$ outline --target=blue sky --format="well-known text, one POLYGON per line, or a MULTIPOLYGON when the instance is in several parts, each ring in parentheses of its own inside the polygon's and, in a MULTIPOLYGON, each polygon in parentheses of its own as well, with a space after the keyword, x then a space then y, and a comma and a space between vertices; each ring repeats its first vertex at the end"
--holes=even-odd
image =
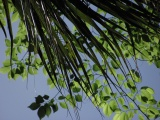
MULTIPOLYGON (((27 82, 25 81, 20 78, 15 81, 16 80, 8 80, 8 79, 7 75, 0 74, 0 97, 1 95, 0 104, 0 120, 38 120, 37 111, 33 111, 26 107, 29 106, 33 101, 34 103, 34 97, 35 97, 40 94, 41 95, 47 94, 51 96, 54 96, 55 92, 54 90, 50 90, 46 83, 47 77, 43 76, 43 74, 41 73, 35 76, 30 76, 28 80, 28 90, 26 87, 27 82)), ((154 88, 156 94, 155 97, 160 100, 160 95, 159 93, 160 89, 159 84, 160 86, 160 70, 158 69, 153 65, 149 66, 147 63, 143 62, 139 62, 139 67, 142 75, 143 81, 142 85, 147 86, 154 88)), ((90 100, 87 100, 83 102, 81 111, 79 111, 81 118, 81 120, 86 120, 90 119, 95 120, 100 120, 101 116, 98 112, 89 101, 90 100)), ((45 117, 43 120, 65 120, 71 120, 70 116, 67 117, 67 111, 60 108, 58 112, 54 114, 52 114, 49 118, 45 117)), ((5 41, 4 35, 1 29, 0 30, 0 39, 1 43, 0 50, 0 66, 2 66, 2 62, 6 59, 5 52, 5 41)), ((16 32, 16 25, 15 23, 13 27, 16 32)), ((71 110, 73 118, 74 118, 74 114, 73 110, 71 110)), ((110 120, 110 118, 105 118, 105 120, 110 120)))

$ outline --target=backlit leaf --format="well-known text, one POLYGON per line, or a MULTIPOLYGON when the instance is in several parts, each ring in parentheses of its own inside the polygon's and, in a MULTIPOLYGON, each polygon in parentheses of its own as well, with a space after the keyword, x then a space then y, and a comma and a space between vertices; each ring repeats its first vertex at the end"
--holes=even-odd
POLYGON ((107 116, 109 117, 113 112, 109 104, 107 103, 106 103, 103 108, 103 113, 107 116))
POLYGON ((145 120, 143 116, 140 114, 138 116, 139 120, 145 120))
POLYGON ((5 74, 9 72, 11 68, 10 66, 8 67, 1 67, 0 69, 0 73, 5 74))
POLYGON ((62 108, 67 109, 68 107, 66 103, 65 102, 61 102, 59 103, 62 108))

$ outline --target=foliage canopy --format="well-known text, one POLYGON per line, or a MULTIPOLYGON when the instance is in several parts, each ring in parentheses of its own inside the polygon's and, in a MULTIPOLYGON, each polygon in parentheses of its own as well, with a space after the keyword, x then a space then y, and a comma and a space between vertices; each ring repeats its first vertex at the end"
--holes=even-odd
MULTIPOLYGON (((38 73, 39 68, 43 67, 43 73, 48 76, 47 83, 51 88, 55 88, 58 90, 58 94, 53 98, 51 98, 47 95, 42 96, 40 95, 35 98, 35 102, 28 106, 32 110, 37 110, 37 113, 40 119, 51 114, 51 111, 56 112, 60 106, 61 107, 68 110, 70 106, 77 110, 78 110, 78 104, 82 102, 86 96, 90 100, 98 110, 102 109, 103 113, 107 116, 114 114, 113 120, 128 120, 133 118, 137 113, 139 117, 139 120, 160 118, 160 101, 154 99, 154 90, 147 86, 139 88, 137 84, 143 81, 137 64, 138 60, 143 60, 160 68, 160 48, 159 31, 160 13, 159 8, 160 2, 156 0, 87 0, 10 0, 0 0, 0 25, 6 37, 5 41, 7 49, 6 50, 6 56, 11 56, 3 62, 3 66, 0 70, 1 73, 8 73, 8 79, 16 79, 20 76, 24 79, 28 78, 28 74, 33 75, 39 74, 38 73), (13 39, 12 26, 12 22, 19 21, 18 31, 15 37, 13 39), (4 27, 7 23, 10 39, 7 39, 6 31, 4 27), (134 66, 129 63, 134 61, 134 66), (72 31, 70 26, 74 26, 72 31), (19 57, 23 54, 25 55, 21 58, 19 57)), ((77 119, 80 119, 77 113, 76 111, 77 119)))

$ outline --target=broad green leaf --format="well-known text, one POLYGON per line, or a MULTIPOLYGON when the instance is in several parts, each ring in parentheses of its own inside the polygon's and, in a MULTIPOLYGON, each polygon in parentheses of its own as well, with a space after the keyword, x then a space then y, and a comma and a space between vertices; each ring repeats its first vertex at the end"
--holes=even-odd
POLYGON ((26 79, 27 77, 27 71, 28 70, 24 69, 22 74, 21 75, 23 79, 26 79))
POLYGON ((124 105, 124 100, 121 96, 120 98, 118 98, 119 103, 122 105, 124 105))
POLYGON ((118 80, 122 81, 122 80, 126 79, 123 77, 125 76, 121 74, 117 74, 118 80))
POLYGON ((96 92, 97 92, 98 88, 98 85, 95 83, 93 83, 92 86, 93 91, 96 92))
POLYGON ((40 120, 43 118, 44 118, 44 117, 46 114, 46 110, 44 106, 41 106, 38 110, 37 115, 38 113, 38 117, 40 118, 40 120))
POLYGON ((145 120, 143 116, 140 114, 138 114, 138 116, 139 120, 145 120))
POLYGON ((116 62, 112 60, 111 59, 111 64, 114 69, 116 69, 120 68, 120 64, 118 60, 116 60, 116 62))
POLYGON ((148 87, 146 90, 151 94, 154 94, 154 90, 153 89, 148 87))
POLYGON ((106 101, 110 99, 112 97, 108 96, 103 96, 103 100, 106 101))
POLYGON ((33 67, 29 67, 29 68, 28 72, 32 75, 38 74, 37 73, 37 69, 36 69, 33 67))
POLYGON ((160 108, 160 101, 157 102, 157 107, 160 108))
POLYGON ((141 112, 147 113, 147 107, 143 105, 139 105, 139 108, 143 111, 141 112))
POLYGON ((49 85, 53 84, 52 80, 49 78, 47 80, 47 84, 49 85))
POLYGON ((61 100, 65 99, 67 97, 63 96, 59 96, 58 99, 61 100))
POLYGON ((10 59, 6 59, 3 63, 4 68, 5 67, 9 67, 10 65, 10 59))
POLYGON ((59 86, 60 86, 64 88, 66 87, 64 80, 60 79, 58 80, 59 86))
POLYGON ((159 110, 151 106, 149 107, 148 108, 148 112, 155 115, 160 115, 160 114, 159 110))
POLYGON ((129 105, 130 109, 134 109, 134 103, 130 102, 129 105))
POLYGON ((148 100, 153 98, 153 97, 147 90, 143 89, 141 89, 141 96, 143 96, 147 98, 148 100))
POLYGON ((109 94, 110 96, 111 90, 108 86, 105 86, 104 89, 108 96, 109 94))
POLYGON ((74 93, 77 93, 81 91, 81 88, 75 87, 73 87, 72 90, 74 93))
POLYGON ((56 104, 54 104, 51 106, 54 113, 58 111, 58 105, 56 104))
POLYGON ((47 104, 44 105, 46 114, 49 118, 49 116, 51 113, 51 107, 47 104))
POLYGON ((82 96, 80 95, 75 95, 75 100, 78 102, 82 102, 82 96))
POLYGON ((11 47, 11 41, 9 39, 5 39, 5 43, 7 47, 11 47))
POLYGON ((141 86, 141 89, 146 90, 148 93, 152 95, 153 93, 154 95, 154 90, 151 88, 147 86, 143 86, 142 88, 141 86))
POLYGON ((109 104, 113 112, 114 111, 118 108, 117 102, 115 100, 111 100, 109 104))
POLYGON ((92 75, 92 70, 90 68, 87 72, 88 75, 92 75))
POLYGON ((147 104, 154 105, 158 102, 154 99, 151 99, 147 101, 147 104))
POLYGON ((66 103, 65 102, 61 102, 59 103, 62 108, 67 109, 68 107, 66 103))
POLYGON ((124 112, 123 111, 120 115, 120 120, 129 120, 128 114, 124 112))
POLYGON ((12 67, 1 67, 0 69, 0 73, 5 74, 9 72, 11 68, 12 67))
POLYGON ((106 103, 103 108, 103 113, 107 116, 109 117, 113 112, 109 104, 107 103, 106 103))
POLYGON ((14 22, 18 20, 19 19, 19 15, 17 11, 16 10, 13 14, 11 20, 12 18, 12 22, 14 22))
POLYGON ((122 107, 124 110, 128 110, 128 106, 124 105, 122 105, 122 107))
POLYGON ((122 120, 120 118, 121 112, 118 112, 114 115, 113 120, 122 120))
POLYGON ((41 106, 39 105, 41 104, 37 103, 34 102, 29 105, 31 106, 27 106, 32 110, 35 110, 39 108, 41 106))
POLYGON ((93 66, 93 71, 97 72, 98 71, 100 70, 98 66, 95 64, 93 66))
POLYGON ((131 119, 132 120, 133 116, 134 118, 134 113, 132 111, 128 111, 127 113, 129 118, 129 120, 131 119))

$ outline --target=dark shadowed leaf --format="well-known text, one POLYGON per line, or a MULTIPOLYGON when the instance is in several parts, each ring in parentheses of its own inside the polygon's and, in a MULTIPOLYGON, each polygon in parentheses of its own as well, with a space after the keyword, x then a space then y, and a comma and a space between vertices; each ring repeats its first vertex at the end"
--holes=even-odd
POLYGON ((75 100, 78 102, 82 102, 82 96, 80 95, 75 95, 75 100))
POLYGON ((40 106, 40 104, 34 102, 29 106, 28 106, 31 110, 35 110, 39 108, 40 106))
POLYGON ((36 103, 43 103, 44 101, 42 96, 41 95, 37 95, 39 96, 35 97, 36 101, 36 103))
POLYGON ((44 117, 46 114, 46 110, 44 106, 41 106, 38 110, 37 115, 38 113, 38 117, 40 118, 40 120, 43 118, 44 118, 44 117))
POLYGON ((47 99, 48 101, 49 97, 48 95, 44 95, 43 97, 46 101, 47 99))
POLYGON ((51 106, 54 113, 58 111, 58 105, 56 104, 54 104, 51 106))
POLYGON ((46 114, 49 118, 49 116, 51 113, 51 108, 47 103, 43 106, 45 107, 46 114))

